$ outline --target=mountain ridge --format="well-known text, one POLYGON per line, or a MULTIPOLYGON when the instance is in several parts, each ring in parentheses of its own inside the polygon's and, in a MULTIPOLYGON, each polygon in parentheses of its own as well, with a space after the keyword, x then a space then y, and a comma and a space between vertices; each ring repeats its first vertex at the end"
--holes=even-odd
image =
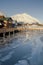
POLYGON ((17 14, 10 17, 14 20, 17 20, 17 22, 22 22, 31 24, 32 23, 40 23, 40 21, 35 18, 31 16, 26 13, 21 13, 23 14, 17 14))

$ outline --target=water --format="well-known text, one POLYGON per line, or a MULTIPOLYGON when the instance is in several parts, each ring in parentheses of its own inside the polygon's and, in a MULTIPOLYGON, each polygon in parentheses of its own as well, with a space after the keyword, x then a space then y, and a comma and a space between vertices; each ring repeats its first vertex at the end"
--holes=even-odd
POLYGON ((0 65, 43 65, 43 32, 33 31, 26 31, 28 32, 23 32, 15 34, 14 39, 8 43, 6 41, 6 44, 1 46, 0 47, 0 65))

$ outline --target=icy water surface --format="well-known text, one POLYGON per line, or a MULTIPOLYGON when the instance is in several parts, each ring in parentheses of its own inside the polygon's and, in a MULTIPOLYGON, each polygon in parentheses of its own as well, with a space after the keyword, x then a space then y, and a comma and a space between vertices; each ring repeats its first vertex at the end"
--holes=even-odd
POLYGON ((6 44, 1 46, 0 47, 0 65, 43 65, 43 32, 37 32, 39 31, 33 32, 34 31, 30 31, 26 32, 23 32, 15 34, 14 39, 8 43, 6 41, 6 44))

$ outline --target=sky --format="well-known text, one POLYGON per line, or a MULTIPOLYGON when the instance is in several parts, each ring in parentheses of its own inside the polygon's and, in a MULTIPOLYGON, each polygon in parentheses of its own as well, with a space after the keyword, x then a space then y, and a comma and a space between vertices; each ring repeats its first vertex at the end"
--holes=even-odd
POLYGON ((0 11, 4 12, 7 16, 11 16, 16 14, 25 13, 26 13, 36 18, 40 21, 41 21, 42 24, 43 22, 43 0, 0 0, 0 11))

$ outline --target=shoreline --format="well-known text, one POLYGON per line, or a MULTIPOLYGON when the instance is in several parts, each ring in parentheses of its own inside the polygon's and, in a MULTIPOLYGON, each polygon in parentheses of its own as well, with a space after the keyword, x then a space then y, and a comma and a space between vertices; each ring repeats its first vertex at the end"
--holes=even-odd
POLYGON ((37 32, 43 32, 43 28, 27 28, 27 27, 22 27, 21 26, 16 28, 3 28, 3 29, 0 29, 0 36, 1 36, 1 33, 3 33, 3 36, 2 37, 0 37, 1 40, 0 40, 0 45, 3 45, 10 42, 10 41, 14 39, 14 35, 19 32, 25 32, 25 31, 33 31, 33 32, 36 32, 37 31, 37 32), (6 36, 7 31, 9 34, 6 36), (13 33, 11 34, 11 32, 13 33), (11 36, 12 35, 12 36, 11 36), (1 38, 2 38, 2 39, 1 38))

